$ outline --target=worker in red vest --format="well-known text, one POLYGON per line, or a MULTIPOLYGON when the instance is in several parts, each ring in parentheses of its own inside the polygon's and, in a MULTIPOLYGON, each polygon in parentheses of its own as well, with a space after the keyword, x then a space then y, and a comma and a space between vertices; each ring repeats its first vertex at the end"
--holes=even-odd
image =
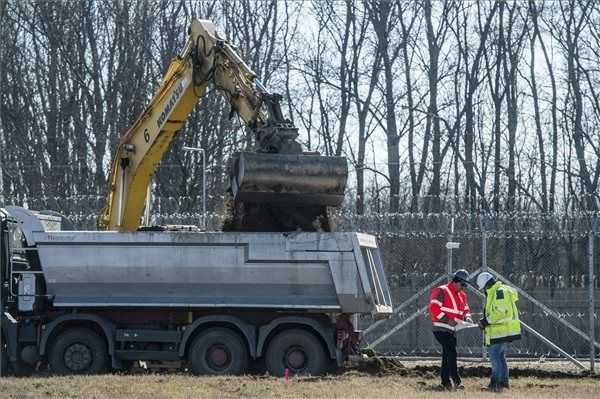
POLYGON ((453 390, 451 379, 454 384, 454 389, 464 389, 458 372, 457 365, 456 338, 455 334, 457 324, 462 321, 466 321, 472 323, 471 314, 467 301, 467 296, 465 290, 468 283, 469 275, 466 270, 462 269, 455 272, 452 276, 452 280, 446 284, 433 288, 431 292, 429 308, 431 318, 433 325, 433 333, 437 341, 441 344, 442 348, 441 383, 440 390, 453 390))

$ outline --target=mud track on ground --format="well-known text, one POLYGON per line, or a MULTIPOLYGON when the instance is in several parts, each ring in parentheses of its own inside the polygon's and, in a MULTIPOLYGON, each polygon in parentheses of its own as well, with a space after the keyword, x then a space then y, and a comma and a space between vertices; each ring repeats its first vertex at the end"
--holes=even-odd
MULTIPOLYGON (((386 357, 371 357, 362 359, 346 368, 344 374, 349 373, 362 373, 377 376, 388 376, 392 375, 416 377, 437 378, 440 373, 440 366, 436 365, 416 365, 406 366, 398 359, 386 357)), ((591 377, 600 379, 600 375, 596 375, 592 376, 588 371, 578 371, 550 370, 532 367, 521 367, 517 366, 511 367, 509 362, 511 378, 532 377, 543 379, 591 377)), ((490 376, 490 367, 482 365, 473 365, 471 366, 459 366, 460 375, 464 377, 477 377, 486 378, 490 376)))

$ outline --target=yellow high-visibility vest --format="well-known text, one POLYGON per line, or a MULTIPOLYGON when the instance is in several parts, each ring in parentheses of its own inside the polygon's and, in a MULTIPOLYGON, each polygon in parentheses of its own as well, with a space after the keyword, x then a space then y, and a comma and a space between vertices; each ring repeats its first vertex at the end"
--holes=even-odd
POLYGON ((518 300, 518 293, 512 288, 498 281, 486 290, 486 301, 484 311, 484 316, 489 324, 485 328, 485 345, 487 346, 498 343, 509 342, 520 339, 521 335, 521 327, 519 317, 519 313, 516 304, 518 300))

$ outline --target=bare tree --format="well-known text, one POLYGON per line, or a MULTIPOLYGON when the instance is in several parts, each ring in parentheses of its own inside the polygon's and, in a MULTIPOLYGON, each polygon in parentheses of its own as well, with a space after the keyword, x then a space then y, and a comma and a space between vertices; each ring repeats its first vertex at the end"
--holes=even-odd
MULTIPOLYGON (((492 27, 492 22, 498 9, 499 1, 494 1, 491 5, 491 9, 482 18, 482 3, 478 1, 475 6, 478 17, 478 42, 475 47, 475 52, 469 50, 473 47, 468 44, 467 33, 468 21, 472 14, 468 12, 470 3, 466 5, 461 2, 456 5, 456 12, 460 14, 463 26, 461 30, 453 29, 458 49, 464 61, 465 97, 464 157, 462 159, 466 175, 466 184, 464 194, 466 206, 471 210, 476 210, 478 193, 485 204, 485 194, 475 180, 474 146, 475 138, 475 116, 474 99, 481 82, 480 73, 481 61, 487 45, 487 39, 492 27)), ((455 151, 460 158, 459 149, 456 144, 455 151)))
MULTIPOLYGON (((439 18, 437 29, 434 26, 434 21, 432 17, 432 4, 430 0, 424 0, 421 5, 424 11, 426 27, 426 33, 428 49, 428 64, 425 68, 427 72, 428 83, 429 101, 426 118, 425 138, 432 136, 432 165, 431 163, 432 175, 431 181, 427 195, 427 200, 424 208, 426 212, 440 212, 442 209, 441 194, 442 196, 441 185, 443 162, 450 143, 448 140, 444 147, 442 142, 441 117, 439 114, 438 95, 440 79, 440 58, 441 48, 445 41, 450 21, 446 18, 439 18)), ((449 12, 450 6, 448 1, 444 1, 441 12, 443 16, 449 12)))
POLYGON ((561 34, 556 36, 565 54, 567 65, 567 81, 572 100, 572 112, 566 111, 572 125, 572 138, 579 168, 578 175, 581 188, 581 194, 583 194, 582 205, 586 209, 592 211, 597 209, 595 198, 595 192, 597 184, 597 179, 593 179, 589 170, 586 157, 586 140, 588 136, 583 125, 584 111, 584 94, 580 84, 583 74, 579 60, 581 55, 580 38, 587 25, 588 16, 591 10, 592 1, 580 1, 572 0, 559 5, 563 23, 561 34))
POLYGON ((522 22, 519 28, 518 21, 518 3, 515 0, 508 8, 505 55, 502 60, 502 64, 504 75, 504 80, 506 87, 507 126, 508 138, 508 166, 506 171, 508 179, 508 189, 506 207, 509 212, 515 209, 515 198, 517 194, 517 179, 515 173, 515 167, 516 139, 519 115, 519 99, 518 78, 517 74, 520 60, 522 53, 526 28, 526 24, 522 22))
MULTIPOLYGON (((177 54, 186 39, 186 29, 192 16, 213 19, 269 88, 284 95, 289 115, 301 129, 301 139, 311 151, 347 156, 353 168, 347 206, 359 212, 380 211, 382 199, 388 202, 386 210, 438 212, 457 210, 507 212, 528 211, 545 212, 597 210, 600 169, 600 72, 596 69, 600 54, 600 5, 592 0, 540 1, 452 1, 358 0, 301 2, 236 0, 227 2, 182 0, 128 1, 84 0, 76 3, 8 0, 0 2, 0 159, 0 196, 11 202, 28 204, 31 208, 56 208, 93 226, 93 218, 103 203, 109 162, 120 136, 126 132, 153 94, 173 56, 177 54)), ((171 216, 198 212, 202 173, 208 172, 209 205, 219 212, 227 185, 227 160, 232 153, 251 144, 252 139, 220 94, 210 90, 194 110, 155 174, 156 212, 171 216), (207 154, 207 171, 203 171, 197 158, 181 150, 182 144, 203 147, 207 154)))
MULTIPOLYGON (((404 6, 399 2, 394 2, 383 0, 378 0, 367 3, 368 14, 377 38, 377 46, 381 55, 383 67, 383 76, 385 107, 385 131, 387 139, 387 153, 388 173, 390 184, 389 211, 394 212, 398 211, 399 205, 400 175, 399 171, 400 161, 399 153, 400 133, 397 124, 396 101, 397 96, 394 84, 396 79, 395 72, 395 63, 402 49, 405 57, 405 64, 410 62, 406 59, 408 54, 407 45, 408 35, 416 16, 406 26, 399 14, 404 6), (394 28, 400 21, 403 25, 403 36, 394 43, 394 28)), ((414 131, 414 105, 412 101, 413 94, 411 85, 410 70, 408 67, 405 71, 407 86, 408 105, 409 135, 414 131)))

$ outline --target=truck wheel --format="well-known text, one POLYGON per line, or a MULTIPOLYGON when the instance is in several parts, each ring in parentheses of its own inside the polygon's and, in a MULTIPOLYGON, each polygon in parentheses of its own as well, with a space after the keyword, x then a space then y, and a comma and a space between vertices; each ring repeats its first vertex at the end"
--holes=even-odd
POLYGON ((276 376, 284 376, 286 368, 290 375, 319 375, 324 374, 327 368, 327 360, 325 352, 319 340, 315 335, 303 330, 297 329, 286 330, 276 335, 271 341, 268 346, 266 354, 266 367, 270 374, 276 376))
POLYGON ((194 341, 189 351, 189 361, 191 365, 192 373, 196 375, 239 375, 245 372, 248 364, 248 351, 242 339, 238 334, 227 328, 211 328, 201 333, 194 341))
POLYGON ((54 341, 49 354, 49 364, 52 371, 59 374, 96 374, 101 373, 107 370, 109 363, 109 358, 105 341, 98 334, 91 330, 86 328, 77 328, 68 330, 60 334, 54 341))

